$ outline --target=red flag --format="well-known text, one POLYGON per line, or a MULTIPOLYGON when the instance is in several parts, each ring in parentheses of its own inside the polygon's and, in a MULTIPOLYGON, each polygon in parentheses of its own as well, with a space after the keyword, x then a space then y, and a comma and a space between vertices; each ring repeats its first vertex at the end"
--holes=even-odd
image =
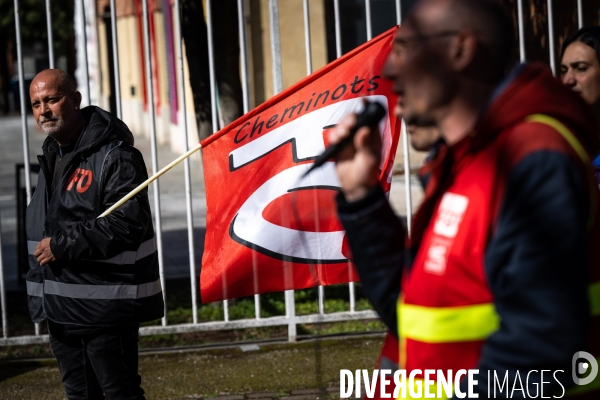
POLYGON ((358 277, 350 261, 343 230, 337 219, 334 199, 340 184, 331 161, 302 179, 302 175, 327 145, 327 131, 350 112, 359 111, 363 106, 362 98, 381 102, 389 113, 379 125, 383 141, 380 181, 388 191, 401 122, 392 116, 396 98, 391 89, 391 83, 382 78, 381 71, 396 31, 395 27, 329 64, 253 110, 202 142, 207 205, 206 238, 200 278, 202 302, 209 302, 261 293, 356 281, 358 277))

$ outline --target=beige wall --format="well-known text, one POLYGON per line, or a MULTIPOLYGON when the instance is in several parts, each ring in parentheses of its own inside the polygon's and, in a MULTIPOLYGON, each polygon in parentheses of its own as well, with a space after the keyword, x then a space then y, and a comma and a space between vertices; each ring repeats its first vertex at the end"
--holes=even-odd
MULTIPOLYGON (((143 109, 143 80, 142 69, 145 65, 140 58, 140 47, 144 44, 139 39, 135 4, 135 0, 117 0, 117 27, 123 119, 135 135, 150 135, 149 116, 143 109)), ((273 81, 271 71, 271 60, 268 7, 268 0, 245 0, 246 18, 249 45, 248 49, 251 98, 251 109, 273 95, 273 81), (252 51, 261 46, 263 51, 252 51)), ((307 74, 304 41, 303 0, 279 0, 280 27, 283 82, 284 89, 304 78, 307 74)), ((158 8, 154 13, 155 34, 158 70, 158 84, 155 83, 155 96, 159 96, 161 106, 156 115, 157 138, 160 143, 169 144, 175 152, 180 153, 184 150, 182 127, 183 113, 180 106, 177 126, 171 123, 168 93, 167 64, 163 14, 158 8)), ((326 64, 326 50, 324 0, 309 0, 312 54, 312 67, 314 72, 326 64)), ((98 32, 100 40, 100 63, 102 71, 102 95, 107 107, 110 94, 108 55, 105 30, 111 28, 98 19, 98 32)), ((197 130, 192 95, 188 77, 187 62, 184 57, 187 122, 190 146, 197 144, 197 130)), ((97 0, 98 14, 102 14, 110 0, 97 0)), ((179 67, 176 59, 176 71, 179 81, 179 67)), ((175 10, 173 10, 174 22, 175 27, 175 10)), ((238 36, 230 39, 238 41, 238 36)), ((162 2, 156 1, 158 7, 162 2)))
MULTIPOLYGON (((274 95, 271 49, 270 22, 268 0, 247 0, 249 13, 248 23, 249 41, 253 56, 251 66, 253 105, 256 106, 274 95)), ((283 86, 284 90, 305 77, 307 74, 305 40, 303 0, 279 0, 278 4, 283 86)), ((313 72, 325 65, 327 61, 324 0, 309 0, 309 11, 312 66, 313 72)))
MULTIPOLYGON (((117 4, 117 25, 120 83, 123 120, 130 128, 134 134, 149 137, 150 133, 150 124, 148 112, 144 111, 143 100, 143 69, 146 65, 140 58, 140 51, 144 44, 139 40, 138 25, 135 14, 135 1, 119 0, 117 4)), ((154 81, 154 97, 160 99, 160 108, 156 110, 155 119, 155 126, 157 134, 157 141, 162 144, 169 144, 175 152, 180 153, 184 151, 182 120, 184 114, 180 107, 177 125, 171 123, 168 89, 168 74, 163 15, 161 11, 155 11, 153 15, 155 28, 156 52, 155 58, 158 70, 158 82, 154 81)), ((100 19, 98 23, 100 42, 100 63, 103 74, 102 93, 106 108, 111 90, 108 75, 108 68, 113 68, 108 63, 108 46, 106 42, 105 30, 110 28, 100 19)), ((189 143, 197 144, 197 131, 195 123, 194 108, 188 79, 186 79, 187 126, 190 138, 189 143)), ((109 0, 100 0, 98 4, 98 10, 104 10, 104 3, 108 4, 109 0)), ((176 59, 176 74, 179 81, 179 69, 176 59)), ((184 64, 187 68, 187 63, 184 55, 184 64)), ((175 15, 173 14, 173 24, 175 24, 175 15)))
POLYGON ((140 52, 140 48, 143 44, 138 41, 137 23, 135 17, 130 15, 118 19, 117 27, 120 81, 120 87, 122 103, 122 113, 124 122, 128 125, 134 134, 139 135, 149 135, 147 118, 143 112, 143 87, 142 83, 143 77, 141 69, 143 65, 139 56, 140 52))

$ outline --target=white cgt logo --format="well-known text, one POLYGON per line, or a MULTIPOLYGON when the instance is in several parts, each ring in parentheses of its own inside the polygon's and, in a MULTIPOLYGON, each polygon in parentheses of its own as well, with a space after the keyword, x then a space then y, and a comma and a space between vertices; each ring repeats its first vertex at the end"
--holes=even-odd
POLYGON ((467 208, 469 201, 467 197, 453 193, 447 191, 442 198, 434 228, 434 233, 449 238, 454 238, 457 234, 460 223, 467 208))
MULTIPOLYGON (((264 183, 249 197, 238 211, 230 225, 230 236, 239 243, 275 258, 307 263, 325 263, 348 262, 342 252, 342 243, 345 231, 325 232, 312 232, 292 229, 274 224, 264 219, 263 212, 268 205, 276 199, 293 191, 311 189, 339 189, 339 183, 333 162, 328 162, 323 167, 316 170, 303 179, 300 178, 312 164, 301 164, 282 171, 264 183)), ((231 169, 235 170, 255 161, 288 142, 292 143, 292 157, 295 162, 314 159, 326 149, 322 134, 324 127, 336 124, 348 113, 360 111, 363 107, 362 99, 358 98, 338 102, 300 117, 231 152, 229 156, 231 169)), ((391 146, 391 134, 389 118, 383 118, 379 126, 383 142, 382 154, 387 154, 391 146)), ((367 100, 379 102, 388 110, 387 98, 381 95, 367 96, 367 100)))

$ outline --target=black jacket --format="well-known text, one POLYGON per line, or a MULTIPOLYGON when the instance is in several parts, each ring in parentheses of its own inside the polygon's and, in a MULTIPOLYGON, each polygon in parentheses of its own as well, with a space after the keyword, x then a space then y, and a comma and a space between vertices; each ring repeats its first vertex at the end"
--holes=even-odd
POLYGON ((51 191, 55 161, 59 151, 57 142, 48 136, 43 145, 43 155, 38 157, 41 171, 36 190, 27 209, 27 230, 30 270, 27 276, 27 288, 31 318, 35 323, 47 318, 58 323, 90 326, 111 325, 149 321, 163 317, 164 306, 159 276, 155 238, 146 188, 106 217, 97 219, 101 213, 147 179, 147 172, 141 153, 133 147, 133 136, 125 124, 104 110, 92 106, 81 110, 87 123, 77 141, 71 157, 54 192, 51 191), (38 242, 45 237, 51 237, 50 246, 56 261, 41 267, 33 253, 38 242))

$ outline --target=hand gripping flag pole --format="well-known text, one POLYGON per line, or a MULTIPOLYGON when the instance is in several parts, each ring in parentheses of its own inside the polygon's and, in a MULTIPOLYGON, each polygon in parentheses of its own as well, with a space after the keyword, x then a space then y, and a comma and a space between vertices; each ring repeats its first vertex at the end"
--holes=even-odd
POLYGON ((106 216, 126 202, 151 183, 158 178, 185 159, 190 156, 194 153, 202 148, 202 144, 200 142, 199 144, 182 155, 166 166, 141 184, 101 214, 98 218, 101 218, 106 216))

